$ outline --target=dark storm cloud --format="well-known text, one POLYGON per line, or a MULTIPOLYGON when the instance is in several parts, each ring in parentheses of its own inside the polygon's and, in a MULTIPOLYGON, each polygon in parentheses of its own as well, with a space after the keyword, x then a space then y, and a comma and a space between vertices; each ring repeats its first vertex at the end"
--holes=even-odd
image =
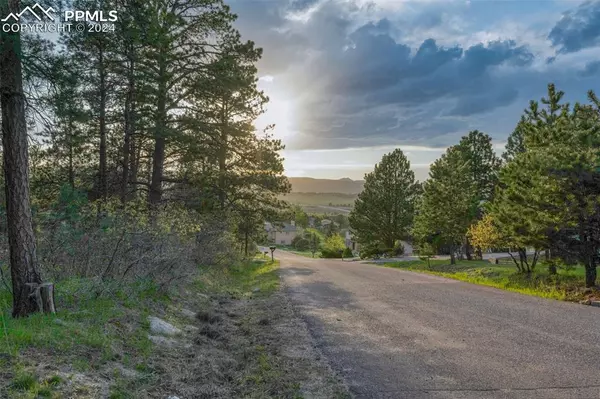
POLYGON ((412 70, 415 75, 426 75, 432 73, 442 66, 447 63, 461 58, 463 51, 459 46, 446 49, 439 47, 434 39, 431 38, 424 41, 418 49, 412 61, 412 70))
MULTIPOLYGON (((485 117, 493 128, 498 125, 491 115, 507 107, 515 110, 514 123, 518 121, 520 110, 526 107, 529 100, 543 95, 547 83, 555 80, 561 70, 568 83, 574 79, 587 80, 599 71, 600 64, 591 62, 579 74, 549 63, 543 73, 530 68, 536 58, 527 44, 509 40, 496 40, 463 47, 459 45, 443 46, 433 36, 416 45, 407 37, 416 30, 427 32, 446 23, 438 6, 420 13, 405 23, 397 22, 404 16, 392 15, 379 19, 361 17, 364 10, 350 1, 324 0, 288 0, 252 1, 238 0, 232 7, 240 16, 238 25, 243 34, 264 48, 264 58, 259 66, 261 74, 275 75, 274 84, 281 85, 297 104, 297 131, 307 139, 296 145, 306 148, 337 148, 362 143, 366 145, 410 142, 425 145, 447 145, 458 136, 473 128, 486 130, 485 117)), ((563 53, 594 45, 598 39, 600 15, 600 2, 583 4, 557 22, 549 37, 554 47, 563 53)), ((509 131, 499 133, 504 141, 509 131)), ((503 126, 511 126, 514 122, 503 121, 503 126)))
POLYGON ((548 38, 557 49, 559 53, 569 53, 576 52, 582 49, 600 45, 600 1, 588 1, 583 3, 574 10, 566 12, 550 32, 548 38))
POLYGON ((508 90, 503 90, 496 94, 491 96, 479 96, 467 97, 459 99, 454 109, 448 115, 467 116, 485 112, 491 109, 511 104, 518 96, 518 91, 515 89, 506 89, 508 90))
POLYGON ((460 63, 460 70, 463 75, 472 77, 481 75, 490 67, 505 64, 523 67, 531 64, 534 58, 533 54, 528 50, 526 46, 517 46, 515 41, 508 41, 495 41, 485 45, 481 43, 467 49, 460 63))

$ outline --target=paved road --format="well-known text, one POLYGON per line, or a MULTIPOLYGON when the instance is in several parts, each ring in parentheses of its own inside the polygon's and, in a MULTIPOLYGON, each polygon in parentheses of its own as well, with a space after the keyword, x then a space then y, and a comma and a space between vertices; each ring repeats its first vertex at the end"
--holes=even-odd
POLYGON ((428 275, 360 263, 306 258, 280 251, 276 254, 282 262, 282 275, 287 291, 305 319, 316 342, 335 370, 341 373, 358 398, 471 398, 475 399, 500 398, 600 398, 600 308, 531 297, 428 275))

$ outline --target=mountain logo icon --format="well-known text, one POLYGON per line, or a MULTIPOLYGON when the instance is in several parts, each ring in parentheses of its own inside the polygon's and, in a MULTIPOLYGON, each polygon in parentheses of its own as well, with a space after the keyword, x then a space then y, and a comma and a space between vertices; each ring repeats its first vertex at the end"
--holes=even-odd
POLYGON ((43 16, 47 17, 50 21, 54 21, 54 18, 51 13, 57 12, 51 7, 45 9, 37 3, 31 7, 28 6, 19 13, 15 14, 16 13, 11 13, 4 18, 0 19, 1 22, 6 22, 11 19, 18 23, 20 17, 26 13, 33 15, 37 20, 42 21, 43 16))

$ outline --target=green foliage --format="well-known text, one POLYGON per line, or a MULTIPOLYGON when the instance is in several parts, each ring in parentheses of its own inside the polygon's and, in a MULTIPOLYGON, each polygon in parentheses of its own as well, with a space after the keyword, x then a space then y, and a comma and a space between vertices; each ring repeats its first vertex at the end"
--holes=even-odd
POLYGON ((465 160, 462 152, 455 146, 448 149, 444 155, 433 163, 430 169, 430 177, 424 184, 424 190, 422 198, 418 206, 413 233, 418 242, 448 246, 451 250, 452 256, 461 244, 473 217, 473 211, 477 205, 476 186, 470 176, 469 162, 465 160))
POLYGON ((291 208, 292 214, 290 219, 295 221, 296 222, 296 226, 298 226, 302 228, 307 228, 309 224, 309 219, 308 215, 301 207, 297 205, 293 205, 291 208))
POLYGON ((271 262, 272 260, 256 259, 225 267, 226 268, 203 267, 196 284, 201 291, 216 294, 227 294, 234 298, 244 298, 269 295, 276 291, 279 287, 280 282, 278 274, 279 261, 271 262))
POLYGON ((360 254, 361 258, 365 259, 370 258, 378 259, 383 256, 388 257, 393 257, 402 256, 404 253, 404 247, 401 241, 397 240, 393 247, 389 247, 379 242, 373 242, 368 244, 361 247, 360 254))
POLYGON ((501 155, 505 162, 509 162, 515 158, 517 154, 525 152, 524 136, 528 121, 525 116, 522 116, 521 119, 514 130, 509 136, 505 148, 505 152, 501 155))
POLYGON ((538 103, 532 101, 522 124, 524 151, 515 155, 500 173, 500 188, 497 199, 490 207, 493 218, 497 220, 503 236, 510 238, 510 244, 518 247, 553 248, 566 255, 573 254, 587 267, 588 273, 586 284, 591 287, 595 282, 597 253, 600 249, 600 233, 597 227, 600 216, 599 196, 600 192, 599 158, 597 149, 600 142, 600 109, 594 100, 594 93, 590 93, 591 106, 576 104, 574 108, 560 102, 564 93, 549 85, 547 98, 542 99, 544 107, 540 109, 538 103))
POLYGON ((326 238, 321 247, 321 258, 341 258, 344 250, 346 248, 344 240, 342 236, 337 234, 335 234, 326 238))
POLYGON ((310 247, 311 243, 309 238, 306 238, 302 235, 297 235, 292 241, 292 247, 297 250, 300 251, 307 251, 310 247))
POLYGON ((458 150, 462 155, 468 167, 469 173, 464 179, 472 179, 475 188, 474 193, 476 197, 474 203, 481 204, 492 200, 498 177, 501 161, 496 155, 492 145, 492 140, 490 136, 479 131, 475 130, 470 132, 467 136, 462 137, 457 147, 458 150))
POLYGON ((382 256, 386 254, 389 249, 383 244, 379 242, 372 242, 361 246, 360 251, 360 257, 363 259, 371 258, 378 259, 382 256))
POLYGON ((384 155, 380 163, 375 166, 375 170, 365 176, 364 190, 359 194, 349 218, 350 227, 357 242, 363 245, 370 245, 375 242, 392 249, 396 241, 408 237, 413 220, 415 202, 420 192, 420 185, 415 181, 414 173, 410 168, 410 163, 401 150, 397 149, 391 153, 384 155))
MULTIPOLYGON (((149 355, 153 344, 147 338, 148 333, 145 319, 149 312, 164 304, 167 298, 152 282, 139 282, 123 288, 116 282, 105 282, 103 293, 97 295, 98 281, 86 279, 73 279, 61 282, 57 286, 56 295, 57 315, 34 314, 26 318, 16 319, 10 318, 10 292, 0 291, 1 320, 2 352, 17 359, 21 354, 36 349, 51 350, 61 354, 56 358, 71 364, 77 364, 80 356, 86 356, 85 365, 89 368, 96 368, 121 356, 143 359, 149 355)), ((13 384, 15 389, 26 390, 34 390, 39 396, 41 391, 51 392, 53 387, 61 383, 61 379, 55 375, 40 383, 24 371, 18 372, 13 384)))
POLYGON ((345 258, 350 258, 354 257, 354 255, 352 251, 349 247, 346 247, 343 251, 342 255, 344 259, 345 258))

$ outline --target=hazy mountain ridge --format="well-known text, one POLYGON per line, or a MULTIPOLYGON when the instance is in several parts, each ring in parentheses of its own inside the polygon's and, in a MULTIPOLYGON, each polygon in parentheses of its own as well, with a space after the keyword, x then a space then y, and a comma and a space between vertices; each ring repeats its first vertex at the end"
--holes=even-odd
POLYGON ((297 193, 332 193, 353 194, 357 194, 362 191, 364 184, 364 180, 354 180, 347 178, 337 179, 320 179, 305 177, 288 177, 289 180, 292 186, 292 192, 297 193))

